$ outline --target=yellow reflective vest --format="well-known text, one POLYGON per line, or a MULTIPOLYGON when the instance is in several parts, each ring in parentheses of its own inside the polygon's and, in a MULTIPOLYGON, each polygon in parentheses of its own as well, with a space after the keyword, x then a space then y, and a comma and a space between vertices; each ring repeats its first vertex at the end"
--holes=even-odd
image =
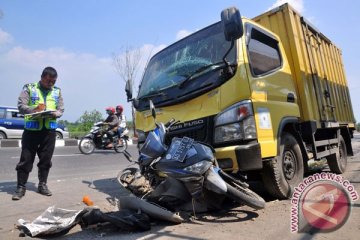
MULTIPOLYGON (((53 88, 46 93, 40 89, 39 83, 35 83, 31 84, 28 84, 28 88, 30 96, 28 106, 35 108, 41 103, 46 105, 46 110, 57 110, 58 103, 60 94, 60 89, 54 86, 53 88)), ((32 118, 26 115, 25 120, 25 129, 35 131, 39 131, 43 129, 43 127, 50 130, 55 128, 56 130, 57 126, 56 118, 47 117, 45 118, 32 118)))

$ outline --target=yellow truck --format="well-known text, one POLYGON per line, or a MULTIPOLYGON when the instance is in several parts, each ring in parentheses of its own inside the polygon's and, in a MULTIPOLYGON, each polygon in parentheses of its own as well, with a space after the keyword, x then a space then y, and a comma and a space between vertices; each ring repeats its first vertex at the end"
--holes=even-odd
POLYGON ((147 66, 136 98, 132 98, 131 83, 127 84, 126 91, 136 110, 136 127, 140 145, 145 138, 146 133, 155 126, 149 110, 149 99, 156 105, 158 121, 167 122, 171 117, 181 122, 172 128, 168 138, 187 136, 212 145, 221 168, 236 175, 252 178, 261 178, 265 187, 269 193, 278 198, 287 198, 291 196, 293 188, 301 182, 308 166, 308 161, 326 159, 331 171, 340 174, 344 172, 347 164, 347 156, 353 155, 351 140, 355 125, 350 97, 340 50, 325 36, 300 15, 287 3, 250 20, 242 17, 236 8, 225 9, 221 14, 222 20, 203 29, 167 47, 152 57, 147 66))

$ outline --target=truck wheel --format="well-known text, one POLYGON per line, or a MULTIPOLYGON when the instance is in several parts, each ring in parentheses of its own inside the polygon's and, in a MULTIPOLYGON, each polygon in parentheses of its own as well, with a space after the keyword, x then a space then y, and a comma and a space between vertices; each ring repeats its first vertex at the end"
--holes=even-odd
POLYGON ((331 171, 338 174, 341 174, 345 172, 347 164, 347 152, 345 142, 342 136, 340 136, 339 150, 339 154, 333 154, 327 157, 326 156, 327 162, 331 171))
POLYGON ((297 141, 292 134, 284 132, 281 137, 280 152, 280 156, 279 156, 272 160, 264 162, 262 175, 263 177, 263 182, 266 189, 271 195, 280 199, 285 199, 291 197, 295 187, 302 181, 304 173, 304 169, 303 160, 300 147, 297 141))

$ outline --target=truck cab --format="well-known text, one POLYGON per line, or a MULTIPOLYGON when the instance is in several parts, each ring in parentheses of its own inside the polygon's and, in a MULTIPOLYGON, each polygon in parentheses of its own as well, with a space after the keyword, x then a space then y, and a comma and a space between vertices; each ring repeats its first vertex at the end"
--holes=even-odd
MULTIPOLYGON (((266 189, 274 196, 280 198, 289 198, 295 186, 300 183, 307 168, 307 163, 309 159, 318 160, 326 157, 332 171, 339 173, 345 171, 347 155, 353 153, 350 139, 354 124, 350 99, 348 95, 346 81, 341 84, 341 89, 334 84, 331 88, 323 89, 327 80, 320 71, 313 72, 301 69, 312 61, 308 56, 296 56, 298 48, 292 49, 291 44, 309 44, 298 43, 295 34, 288 29, 279 31, 280 36, 262 25, 259 19, 252 20, 240 17, 240 13, 233 8, 222 11, 222 21, 213 24, 167 47, 152 57, 145 71, 136 99, 132 99, 131 83, 126 84, 128 96, 136 109, 136 126, 140 145, 145 139, 146 133, 155 126, 148 107, 150 98, 156 106, 158 120, 164 122, 174 118, 181 122, 171 128, 168 138, 186 136, 212 145, 216 151, 216 156, 220 167, 234 174, 245 174, 258 173, 262 178, 266 189), (335 94, 339 90, 347 99, 347 118, 335 120, 336 110, 320 106, 329 102, 325 95, 335 94), (290 34, 290 43, 286 39, 286 34, 290 34), (324 117, 331 115, 335 118, 324 117)), ((293 9, 286 4, 262 16, 267 19, 279 12, 283 12, 285 17, 294 13, 293 9)), ((275 19, 276 24, 269 29, 285 27, 284 19, 275 19)), ((337 104, 338 96, 334 95, 330 99, 337 104)))

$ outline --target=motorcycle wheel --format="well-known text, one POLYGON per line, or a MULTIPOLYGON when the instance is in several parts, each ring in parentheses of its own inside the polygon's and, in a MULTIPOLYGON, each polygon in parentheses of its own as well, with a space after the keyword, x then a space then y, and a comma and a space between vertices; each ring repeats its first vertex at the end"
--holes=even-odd
POLYGON ((140 171, 139 170, 138 168, 134 168, 130 167, 131 168, 126 168, 118 173, 117 178, 117 182, 118 180, 119 184, 125 188, 126 188, 129 182, 129 179, 134 179, 135 177, 136 172, 140 171))
POLYGON ((227 191, 226 196, 239 203, 243 203, 255 209, 261 209, 265 208, 265 203, 264 199, 254 192, 247 188, 244 188, 234 183, 233 183, 236 187, 231 186, 230 184, 226 183, 227 189, 227 191))
POLYGON ((118 139, 122 141, 122 145, 118 144, 114 147, 115 151, 118 153, 123 153, 126 149, 127 151, 128 144, 127 146, 127 141, 124 139, 122 138, 118 139))
POLYGON ((88 138, 84 138, 80 141, 79 146, 79 148, 80 152, 86 155, 93 153, 95 149, 95 145, 92 139, 88 138))

